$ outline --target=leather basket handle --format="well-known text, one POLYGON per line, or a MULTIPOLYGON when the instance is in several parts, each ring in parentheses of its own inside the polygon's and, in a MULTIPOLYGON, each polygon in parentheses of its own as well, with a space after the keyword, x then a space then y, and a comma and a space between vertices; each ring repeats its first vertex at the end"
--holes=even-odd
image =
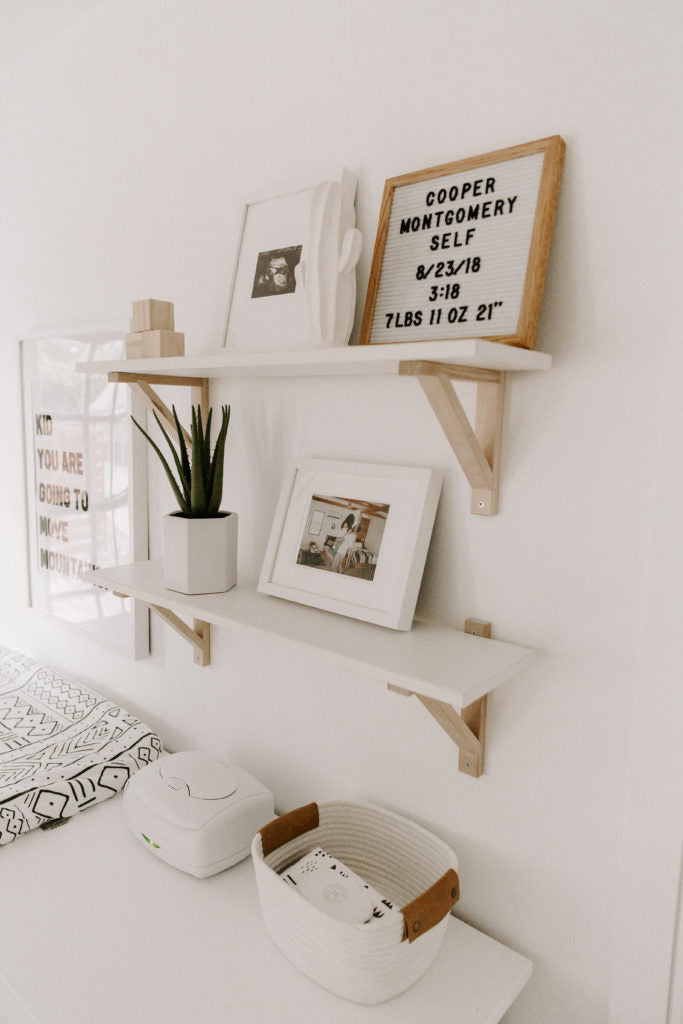
MULTIPOLYGON (((441 921, 460 898, 459 876, 454 869, 450 869, 430 887, 414 900, 404 906, 401 911, 404 919, 404 931, 403 940, 414 941, 441 921)), ((288 842, 319 826, 319 809, 317 803, 309 803, 275 819, 259 830, 262 840, 264 858, 288 842)))
POLYGON ((276 818, 261 829, 260 833, 262 840, 264 857, 293 839, 319 826, 319 811, 317 803, 311 803, 291 811, 280 817, 276 818))
POLYGON ((433 885, 414 900, 403 907, 401 911, 404 918, 404 931, 403 940, 414 941, 441 921, 456 903, 460 895, 459 877, 455 869, 450 869, 439 878, 433 885))

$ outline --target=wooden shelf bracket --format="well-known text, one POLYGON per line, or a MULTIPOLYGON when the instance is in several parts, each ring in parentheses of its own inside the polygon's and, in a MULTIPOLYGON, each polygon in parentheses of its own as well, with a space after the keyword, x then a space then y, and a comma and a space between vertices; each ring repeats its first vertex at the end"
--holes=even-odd
POLYGON ((201 620, 194 619, 192 629, 171 610, 154 604, 149 604, 150 609, 158 615, 168 625, 188 642, 193 647, 193 660, 195 665, 205 667, 211 664, 210 639, 210 624, 201 620))
MULTIPOLYGON (((192 628, 169 609, 147 601, 146 603, 151 611, 158 615, 161 619, 187 641, 193 647, 193 662, 200 667, 205 667, 211 665, 210 632, 210 623, 194 618, 192 628)), ((115 597, 125 598, 133 596, 118 590, 112 590, 115 597)))
MULTIPOLYGON (((459 748, 458 770, 475 778, 481 777, 484 770, 487 694, 465 707, 459 712, 449 704, 388 683, 387 688, 392 692, 405 696, 416 696, 424 707, 459 748)), ((475 635, 490 638, 491 634, 491 623, 475 619, 467 619, 465 625, 465 632, 475 635)))
MULTIPOLYGON (((126 383, 138 395, 149 410, 154 411, 171 432, 177 436, 176 426, 172 412, 155 391, 151 385, 152 381, 157 385, 186 386, 191 388, 191 404, 200 406, 204 423, 208 415, 209 405, 209 378, 203 378, 167 376, 141 373, 112 371, 108 375, 108 381, 115 383, 126 383)), ((191 450, 191 438, 189 433, 181 427, 186 444, 191 450)))
POLYGON ((471 513, 479 515, 490 516, 497 515, 505 384, 506 376, 505 371, 481 369, 422 360, 412 360, 399 363, 399 375, 412 376, 417 378, 472 488, 471 513), (452 385, 453 380, 474 381, 477 386, 475 426, 472 426, 452 385))

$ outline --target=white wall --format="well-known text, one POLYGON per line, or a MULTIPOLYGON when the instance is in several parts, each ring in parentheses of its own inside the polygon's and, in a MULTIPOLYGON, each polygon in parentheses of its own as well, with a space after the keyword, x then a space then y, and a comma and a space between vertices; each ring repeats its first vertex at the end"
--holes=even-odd
MULTIPOLYGON (((2 165, 0 455, 2 459, 0 641, 42 657, 143 713, 173 747, 198 744, 245 765, 274 789, 279 809, 334 796, 379 802, 431 826, 452 843, 462 861, 461 917, 534 959, 534 977, 505 1019, 510 1024, 665 1024, 680 855, 679 669, 680 545, 680 339, 674 330, 677 188, 680 13, 674 0, 576 3, 365 0, 227 4, 214 0, 106 0, 1 78, 2 165), (420 708, 352 675, 215 630, 212 667, 195 670, 183 642, 154 622, 151 658, 131 665, 28 610, 17 338, 44 328, 125 318, 133 298, 171 298, 190 353, 211 352, 220 346, 241 199, 269 188, 312 183, 344 163, 359 177, 357 216, 367 241, 358 276, 360 314, 385 177, 558 133, 567 141, 567 158, 537 345, 554 356, 553 371, 511 379, 505 425, 501 515, 490 520, 470 516, 466 482, 414 381, 281 380, 220 385, 212 399, 233 404, 226 498, 240 516, 240 572, 258 574, 286 455, 436 465, 446 477, 420 607, 459 627, 468 614, 493 620, 495 635, 537 648, 535 666, 491 697, 485 777, 475 781, 457 772, 457 749, 420 708)), ((171 503, 153 466, 152 553, 159 553, 159 516, 171 503)))

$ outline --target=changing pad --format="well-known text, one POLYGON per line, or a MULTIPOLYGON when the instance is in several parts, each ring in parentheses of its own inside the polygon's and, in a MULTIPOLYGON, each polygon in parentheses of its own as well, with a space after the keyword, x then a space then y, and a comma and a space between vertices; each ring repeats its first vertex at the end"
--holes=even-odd
POLYGON ((0 645, 0 845, 6 845, 30 829, 64 819, 91 805, 102 801, 120 791, 132 774, 164 753, 161 740, 150 727, 122 707, 47 666, 0 645))

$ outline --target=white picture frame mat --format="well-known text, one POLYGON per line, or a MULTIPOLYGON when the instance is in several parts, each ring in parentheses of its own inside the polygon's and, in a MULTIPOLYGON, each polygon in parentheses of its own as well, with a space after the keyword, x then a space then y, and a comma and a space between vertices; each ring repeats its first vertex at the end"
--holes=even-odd
POLYGON ((226 327, 226 346, 235 351, 286 351, 305 347, 308 330, 307 311, 302 289, 298 284, 292 293, 251 298, 257 262, 261 252, 302 245, 301 261, 305 260, 308 233, 309 211, 312 188, 306 188, 293 193, 252 200, 245 204, 241 222, 233 285, 226 327))
POLYGON ((387 605, 392 588, 396 585, 397 567, 406 548, 408 525, 407 518, 397 510, 397 503, 411 504, 414 494, 414 485, 411 481, 387 480, 377 489, 373 486, 372 493, 367 493, 367 480, 360 476, 350 476, 341 483, 343 493, 339 495, 340 483, 338 475, 309 470, 297 472, 288 514, 285 521, 272 576, 273 582, 310 591, 332 598, 343 592, 344 598, 348 603, 377 608, 387 605), (348 498, 361 497, 365 500, 388 505, 389 509, 372 582, 334 574, 311 567, 295 564, 307 520, 313 494, 348 498))
POLYGON ((440 475, 427 467, 389 467, 371 464, 331 463, 315 460, 301 460, 288 468, 274 520, 280 527, 272 531, 259 583, 260 591, 396 628, 410 628, 405 623, 406 608, 413 610, 419 588, 441 484, 440 475), (304 534, 313 495, 365 500, 389 506, 373 581, 358 579, 296 563, 301 541, 304 534))

